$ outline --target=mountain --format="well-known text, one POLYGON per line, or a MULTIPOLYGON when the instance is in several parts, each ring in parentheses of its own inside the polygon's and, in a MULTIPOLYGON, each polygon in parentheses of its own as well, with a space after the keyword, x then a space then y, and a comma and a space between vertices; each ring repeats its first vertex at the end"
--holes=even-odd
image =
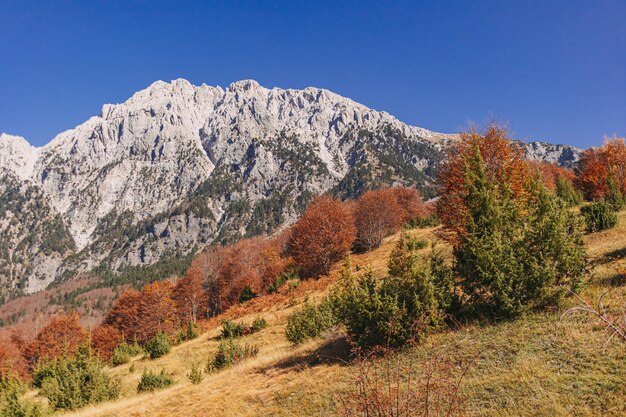
MULTIPOLYGON (((195 86, 182 78, 169 83, 158 81, 121 104, 104 104, 101 114, 57 136, 43 148, 32 147, 23 137, 0 134, 0 296, 36 292, 82 271, 99 270, 119 271, 129 266, 151 265, 158 261, 190 254, 205 244, 232 242, 242 237, 271 232, 295 219, 315 193, 330 192, 341 197, 352 197, 369 188, 392 184, 416 185, 427 197, 434 197, 433 178, 446 146, 457 137, 407 125, 387 113, 377 111, 326 90, 311 87, 301 90, 262 87, 252 79, 236 82, 227 87, 195 86)), ((524 145, 528 157, 570 166, 577 161, 579 151, 572 147, 535 142, 524 145)))

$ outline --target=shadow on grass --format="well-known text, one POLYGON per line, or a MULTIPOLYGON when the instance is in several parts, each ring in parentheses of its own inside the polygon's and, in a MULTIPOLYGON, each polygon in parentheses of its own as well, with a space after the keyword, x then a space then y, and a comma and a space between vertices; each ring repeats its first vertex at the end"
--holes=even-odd
POLYGON ((273 369, 288 371, 294 371, 298 372, 311 367, 322 365, 331 365, 335 364, 344 365, 348 365, 352 359, 352 348, 345 337, 334 337, 327 340, 315 350, 294 355, 279 361, 260 370, 263 372, 273 369))
MULTIPOLYGON (((622 286, 626 284, 626 270, 617 267, 613 269, 617 272, 615 274, 602 279, 598 282, 603 285, 615 287, 622 286)), ((600 264, 607 264, 620 261, 626 259, 626 247, 616 250, 612 251, 604 255, 601 259, 600 264)))
POLYGON ((604 259, 607 261, 613 261, 626 258, 626 247, 620 249, 609 252, 610 253, 605 254, 604 259))

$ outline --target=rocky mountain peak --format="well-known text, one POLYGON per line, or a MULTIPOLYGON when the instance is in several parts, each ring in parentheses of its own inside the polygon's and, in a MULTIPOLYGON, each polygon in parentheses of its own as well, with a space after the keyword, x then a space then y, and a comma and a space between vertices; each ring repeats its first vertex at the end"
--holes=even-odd
MULTIPOLYGON (((7 249, 0 253, 0 294, 20 287, 32 293, 53 282, 96 267, 116 272, 130 266, 146 266, 168 258, 184 256, 210 243, 229 243, 246 236, 268 233, 295 220, 314 194, 329 192, 340 197, 352 197, 372 187, 391 185, 416 185, 428 198, 434 196, 433 179, 445 147, 456 137, 408 125, 385 112, 374 110, 327 90, 312 87, 301 90, 263 87, 253 80, 236 81, 227 88, 194 85, 181 78, 170 82, 158 81, 119 104, 104 104, 101 114, 59 135, 42 148, 34 148, 21 137, 0 135, 0 168, 11 175, 0 176, 0 237, 7 249)), ((528 157, 564 163, 575 161, 579 150, 556 145, 527 144, 528 157)))
POLYGON ((29 179, 32 175, 39 151, 37 148, 29 144, 27 140, 22 137, 2 133, 0 136, 0 170, 4 169, 14 175, 24 180, 29 179))

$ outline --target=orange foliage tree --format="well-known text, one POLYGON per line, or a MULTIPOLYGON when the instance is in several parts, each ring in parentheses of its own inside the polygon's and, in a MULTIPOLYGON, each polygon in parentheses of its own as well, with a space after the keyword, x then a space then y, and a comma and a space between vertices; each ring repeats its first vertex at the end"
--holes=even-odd
POLYGON ((607 197, 611 192, 609 184, 611 179, 616 187, 621 191, 622 195, 626 195, 626 146, 624 138, 615 138, 606 141, 600 148, 591 148, 583 151, 577 169, 576 184, 588 199, 597 200, 607 197))
POLYGON ((144 343, 151 339, 158 333, 163 332, 171 335, 175 333, 179 326, 176 314, 176 307, 172 298, 174 285, 171 281, 159 281, 145 286, 141 294, 139 309, 139 322, 135 332, 135 340, 139 343, 144 343))
POLYGON ((405 223, 417 218, 421 218, 426 217, 431 214, 432 209, 428 205, 424 203, 421 195, 417 189, 408 187, 394 187, 389 189, 395 198, 402 212, 402 222, 405 223))
MULTIPOLYGON (((211 317, 224 311, 233 304, 243 301, 244 290, 248 290, 248 296, 260 295, 266 293, 269 287, 286 269, 290 264, 290 260, 283 255, 286 238, 281 235, 272 239, 261 237, 246 239, 227 247, 212 247, 204 251, 195 257, 185 279, 194 279, 193 288, 185 291, 195 293, 195 297, 202 297, 200 305, 204 317, 211 317), (202 290, 202 296, 197 292, 200 286, 202 290)), ((190 296, 185 299, 178 295, 179 291, 175 289, 175 297, 180 308, 188 309, 190 296)))
POLYGON ((206 310, 207 299, 204 290, 201 271, 198 262, 193 262, 185 276, 177 281, 173 293, 173 298, 176 304, 178 315, 182 322, 192 321, 194 324, 200 315, 206 310))
MULTIPOLYGON (((402 225, 403 217, 408 217, 412 214, 408 211, 413 209, 410 205, 406 211, 402 209, 396 197, 396 193, 388 188, 386 189, 374 190, 366 193, 356 202, 354 214, 356 228, 357 232, 356 241, 356 246, 358 250, 366 251, 380 246, 384 238, 394 232, 402 225)), ((398 193, 398 197, 404 197, 398 193)))
POLYGON ((104 320, 103 325, 110 326, 118 330, 122 335, 125 340, 131 341, 135 341, 136 330, 139 325, 139 314, 140 302, 142 295, 138 290, 130 289, 123 292, 112 307, 104 320))
POLYGON ((134 290, 128 290, 123 293, 114 305, 105 319, 103 325, 113 327, 122 334, 123 340, 144 344, 158 333, 163 332, 172 335, 179 329, 179 323, 176 312, 176 305, 173 299, 174 284, 168 280, 145 285, 141 292, 134 290))
POLYGON ((454 242, 459 235, 464 235, 468 209, 465 205, 466 197, 468 190, 464 172, 467 164, 478 152, 485 164, 487 176, 500 187, 509 187, 514 199, 521 202, 527 201, 529 197, 528 187, 531 176, 529 166, 518 143, 511 141, 505 127, 492 123, 482 134, 474 129, 461 134, 460 140, 448 149, 446 160, 443 164, 438 177, 441 196, 437 203, 437 212, 446 233, 444 237, 454 242))
POLYGON ((91 339, 92 347, 97 354, 104 360, 109 360, 112 356, 116 347, 124 341, 122 332, 118 329, 109 325, 100 325, 92 332, 91 339))
POLYGON ((40 360, 47 358, 51 359, 56 358, 65 354, 71 354, 75 353, 80 344, 84 343, 87 337, 87 333, 80 323, 79 315, 75 313, 64 314, 53 317, 47 325, 40 330, 32 341, 26 342, 17 334, 13 334, 13 341, 20 349, 23 357, 27 363, 31 371, 40 360))
POLYGON ((288 245, 288 252, 292 257, 296 266, 304 277, 313 277, 328 274, 333 263, 342 258, 349 250, 355 239, 356 231, 352 214, 344 204, 334 198, 323 196, 314 199, 297 223, 293 226, 288 245))

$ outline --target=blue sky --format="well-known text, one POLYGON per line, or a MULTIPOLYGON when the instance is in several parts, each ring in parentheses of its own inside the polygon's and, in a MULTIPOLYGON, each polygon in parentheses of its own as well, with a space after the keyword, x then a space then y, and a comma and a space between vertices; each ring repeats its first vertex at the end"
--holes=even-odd
POLYGON ((312 86, 327 88, 379 110, 385 110, 406 122, 440 132, 458 132, 473 122, 480 125, 492 120, 508 122, 517 138, 570 144, 582 147, 600 144, 605 135, 626 135, 626 1, 475 1, 469 2, 425 1, 216 1, 212 2, 138 1, 0 1, 0 131, 21 135, 37 146, 46 143, 57 134, 99 114, 102 104, 120 102, 158 79, 186 78, 193 83, 225 86, 238 79, 253 78, 268 87, 302 88, 312 86))

